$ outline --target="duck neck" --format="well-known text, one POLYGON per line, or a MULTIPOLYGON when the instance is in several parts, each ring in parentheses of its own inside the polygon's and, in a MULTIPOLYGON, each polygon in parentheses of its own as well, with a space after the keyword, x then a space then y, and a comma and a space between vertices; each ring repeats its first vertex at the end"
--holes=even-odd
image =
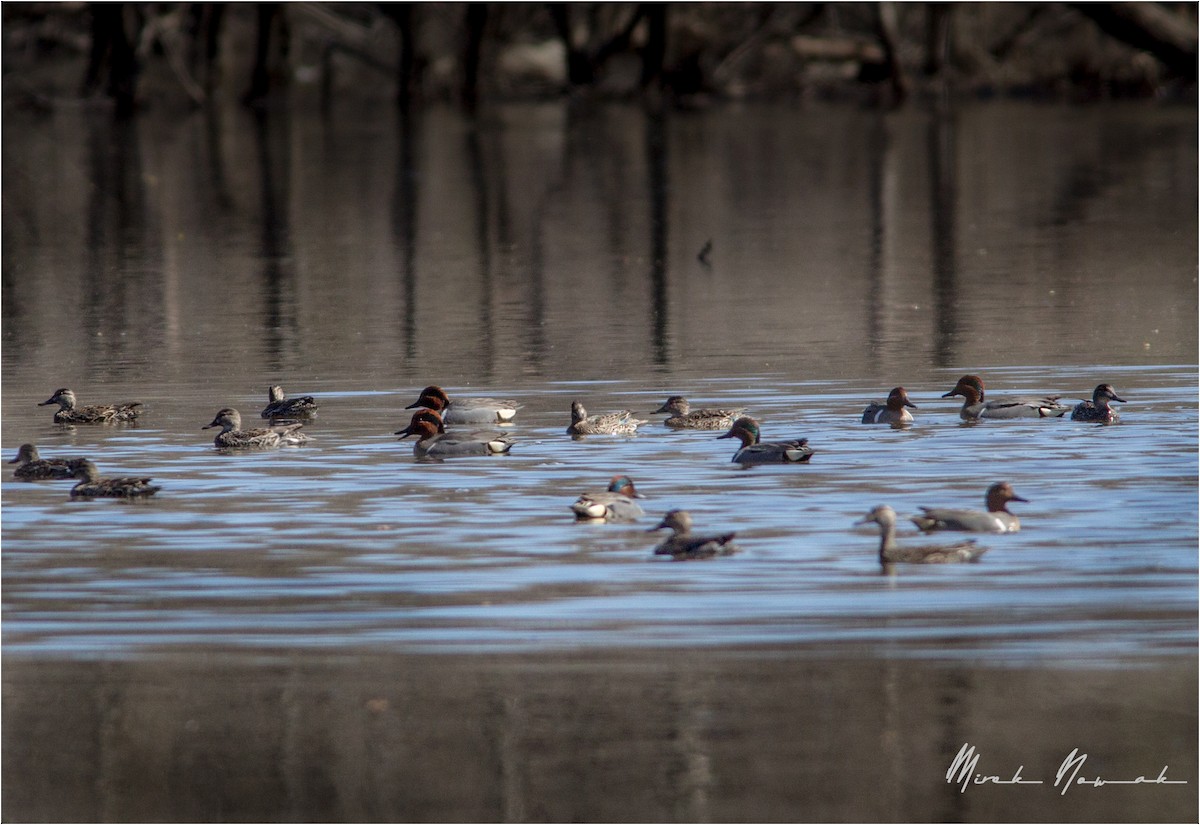
POLYGON ((879 523, 881 533, 879 554, 881 562, 886 561, 886 553, 895 548, 895 525, 894 521, 884 521, 879 523))

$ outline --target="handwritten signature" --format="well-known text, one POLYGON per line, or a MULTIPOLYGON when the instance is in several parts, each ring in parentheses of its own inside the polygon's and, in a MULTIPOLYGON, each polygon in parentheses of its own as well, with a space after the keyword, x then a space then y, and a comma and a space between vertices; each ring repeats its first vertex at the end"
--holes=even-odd
MULTIPOLYGON (((1187 784, 1187 780, 1172 780, 1167 778, 1168 765, 1164 765, 1156 777, 1138 776, 1132 779, 1109 779, 1098 776, 1090 777, 1080 774, 1089 755, 1074 748, 1061 763, 1055 775, 1053 787, 1060 788, 1060 795, 1064 796, 1071 788, 1082 785, 1097 788, 1107 785, 1159 784, 1187 784)), ((1043 785, 1045 781, 1038 779, 1027 779, 1022 776, 1024 765, 1018 766, 1009 779, 1000 775, 976 772, 980 757, 973 745, 964 743, 946 773, 947 784, 959 784, 959 793, 964 793, 970 785, 1043 785)))

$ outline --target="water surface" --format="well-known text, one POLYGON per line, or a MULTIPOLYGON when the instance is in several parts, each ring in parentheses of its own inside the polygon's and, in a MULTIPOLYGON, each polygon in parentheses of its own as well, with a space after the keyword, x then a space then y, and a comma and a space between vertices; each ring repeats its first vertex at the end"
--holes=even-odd
MULTIPOLYGON (((728 718, 768 729, 788 713, 781 697, 814 661, 833 662, 835 691, 889 667, 920 683, 952 668, 990 685, 1012 669, 1040 685, 1061 668, 1155 707, 1145 750, 1195 766, 1194 668, 1197 584, 1196 120, 1194 110, 1116 106, 1078 109, 1006 105, 967 107, 949 116, 750 106, 658 115, 621 107, 519 106, 491 111, 476 122, 437 108, 401 123, 387 110, 321 118, 231 111, 113 125, 80 111, 4 118, 3 405, 5 454, 32 440, 48 455, 89 455, 106 475, 152 475, 164 490, 150 502, 70 501, 67 483, 2 483, 6 754, 42 719, 15 698, 32 689, 78 702, 72 672, 124 696, 132 683, 186 685, 198 655, 231 684, 358 680, 419 654, 487 680, 509 667, 573 672, 586 682, 651 661, 708 661, 721 682, 744 667, 774 684, 763 707, 740 700, 728 718), (1023 496, 1021 533, 979 538, 990 550, 979 565, 878 570, 875 532, 852 524, 879 502, 911 514, 919 505, 981 506, 985 487, 1004 478, 1023 496), (423 385, 520 401, 511 456, 420 464, 395 436, 423 385), (769 437, 807 436, 817 452, 809 466, 739 468, 716 433, 672 432, 647 413, 677 392, 700 404, 746 407, 769 437), (1057 420, 963 424, 946 393, 963 373, 982 374, 991 393, 1060 394, 1073 403, 1105 380, 1128 399, 1114 427, 1057 420), (320 401, 305 447, 231 455, 215 450, 203 426, 225 405, 255 420, 272 382, 320 401), (737 531, 742 554, 703 564, 656 560, 649 528, 671 507, 688 508, 701 530, 737 531), (647 519, 630 526, 573 524, 568 504, 622 472, 646 494, 647 519), (87 403, 141 399, 148 411, 135 427, 63 427, 36 404, 68 385, 87 403), (651 421, 635 437, 566 437, 572 399, 599 413, 628 407, 651 421), (858 424, 863 405, 902 383, 919 406, 916 425, 900 430, 858 424), (1161 672, 1166 695, 1143 696, 1146 672, 1161 672), (305 676, 265 665, 280 659, 301 663, 305 676)), ((426 808, 321 808, 353 818, 590 818, 606 808, 450 806, 432 800, 426 808)), ((782 780, 746 818, 931 818, 930 808, 796 807, 782 780)), ((738 819, 729 807, 661 807, 631 802, 631 818, 738 819)), ((113 808, 121 817, 212 818, 208 797, 179 807, 113 808)), ((956 739, 997 729, 977 718, 954 726, 925 764, 941 764, 956 739)), ((1015 732, 1039 729, 1047 717, 1001 700, 1015 732)), ((1080 728, 1067 724, 1044 734, 1044 752, 1069 751, 1080 728)), ((596 706, 625 719, 627 700, 613 695, 596 706)), ((992 819, 1013 797, 997 797, 998 808, 945 816, 992 819)), ((155 733, 158 748, 174 741, 175 721, 155 733)), ((899 722, 893 735, 919 737, 919 723, 899 722)), ((194 699, 220 707, 227 692, 215 689, 194 699)), ((1121 751, 1124 733, 1116 728, 1099 743, 1121 751)), ((670 679, 692 680, 693 666, 671 665, 670 679)), ((459 712, 428 701, 431 718, 459 712)), ((421 678, 447 678, 431 663, 421 678)))

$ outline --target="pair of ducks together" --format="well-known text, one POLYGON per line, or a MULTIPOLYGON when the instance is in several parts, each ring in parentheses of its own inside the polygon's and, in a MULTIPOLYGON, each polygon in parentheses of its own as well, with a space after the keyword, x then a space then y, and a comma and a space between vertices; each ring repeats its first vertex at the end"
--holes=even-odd
MULTIPOLYGON (((142 414, 144 405, 137 401, 119 404, 79 406, 74 392, 69 388, 60 388, 47 401, 39 402, 38 407, 56 404, 60 407, 55 412, 53 420, 57 423, 78 424, 133 422, 142 414)), ((261 413, 263 419, 311 417, 318 407, 311 395, 287 399, 281 386, 276 385, 268 389, 268 403, 261 413)))
MULTIPOLYGON (((1109 404, 1113 401, 1125 403, 1124 399, 1118 396, 1111 384, 1100 384, 1093 390, 1092 401, 1084 400, 1073 408, 1059 402, 1060 395, 1040 398, 1005 398, 986 400, 983 381, 978 375, 966 375, 959 379, 954 388, 940 397, 962 396, 965 400, 959 414, 963 420, 972 421, 983 419, 1046 418, 1061 417, 1071 409, 1071 420, 1107 423, 1115 422, 1119 417, 1109 404)), ((883 423, 896 425, 912 422, 913 418, 906 408, 917 408, 909 399, 903 387, 895 387, 884 403, 871 403, 863 412, 862 423, 870 424, 883 423)))
MULTIPOLYGON (((910 518, 922 531, 949 530, 999 533, 1019 531, 1019 519, 1006 508, 1010 501, 1029 501, 1015 493, 1008 482, 998 482, 989 487, 986 494, 986 511, 967 509, 921 507, 922 514, 910 518)), ((882 528, 878 559, 885 568, 894 563, 946 563, 976 561, 987 551, 972 540, 952 544, 899 546, 895 539, 896 513, 890 506, 879 505, 855 524, 876 523, 882 528)), ((649 531, 670 528, 673 534, 654 549, 655 555, 668 555, 677 560, 707 559, 732 554, 740 549, 732 543, 736 534, 698 535, 692 533, 693 518, 686 511, 676 509, 668 512, 660 523, 649 531)), ((634 521, 645 514, 635 499, 644 498, 627 475, 614 476, 606 491, 582 494, 571 507, 578 521, 634 521)))
POLYGON ((14 472, 14 477, 24 481, 80 479, 70 492, 72 497, 118 497, 127 498, 151 496, 161 488, 150 483, 152 479, 147 477, 126 477, 102 479, 95 464, 87 458, 62 459, 58 458, 42 459, 35 444, 21 444, 16 457, 8 463, 19 465, 14 472))

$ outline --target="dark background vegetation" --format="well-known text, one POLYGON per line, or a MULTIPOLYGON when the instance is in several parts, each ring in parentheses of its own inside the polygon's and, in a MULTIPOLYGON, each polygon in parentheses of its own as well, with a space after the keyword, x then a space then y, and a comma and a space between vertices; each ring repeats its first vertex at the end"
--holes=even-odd
POLYGON ((391 100, 402 107, 429 101, 484 102, 584 94, 690 105, 718 99, 849 99, 888 107, 930 95, 1019 96, 1081 101, 1118 97, 1194 98, 1197 61, 1197 5, 1193 3, 423 3, 294 3, 280 4, 152 3, 8 3, 3 4, 3 64, 6 101, 40 108, 81 101, 110 105, 121 115, 149 106, 201 105, 223 99, 262 105, 306 95, 319 104, 348 95, 391 100))

